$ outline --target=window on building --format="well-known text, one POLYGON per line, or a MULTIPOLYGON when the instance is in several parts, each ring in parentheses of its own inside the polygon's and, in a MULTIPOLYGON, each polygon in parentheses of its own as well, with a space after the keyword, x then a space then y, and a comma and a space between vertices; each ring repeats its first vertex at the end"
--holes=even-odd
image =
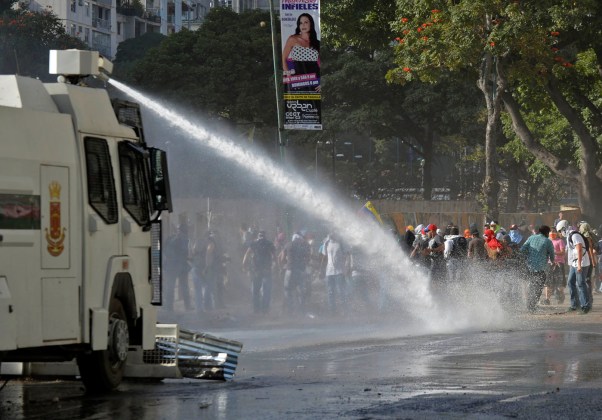
POLYGON ((117 22, 117 35, 121 35, 121 27, 122 23, 121 22, 117 22))
POLYGON ((89 43, 90 41, 90 30, 89 28, 85 28, 84 33, 84 42, 89 43))
POLYGON ((90 4, 87 0, 84 4, 85 6, 85 14, 88 18, 90 15, 90 4))
POLYGON ((76 0, 71 0, 70 7, 70 8, 72 12, 76 12, 76 0))
POLYGON ((75 24, 71 24, 70 29, 70 35, 72 36, 76 36, 76 26, 75 24))

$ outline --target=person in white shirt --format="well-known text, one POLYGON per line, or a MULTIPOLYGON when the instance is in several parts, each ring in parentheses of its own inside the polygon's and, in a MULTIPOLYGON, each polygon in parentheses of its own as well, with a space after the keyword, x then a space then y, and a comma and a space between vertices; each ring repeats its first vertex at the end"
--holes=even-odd
POLYGON ((580 233, 571 227, 567 220, 562 220, 556 225, 557 232, 567 239, 568 263, 570 267, 567 283, 569 288, 570 296, 570 304, 569 311, 576 311, 578 304, 581 308, 581 314, 587 314, 591 309, 591 303, 589 299, 589 292, 586 280, 589 269, 591 264, 584 240, 580 233))

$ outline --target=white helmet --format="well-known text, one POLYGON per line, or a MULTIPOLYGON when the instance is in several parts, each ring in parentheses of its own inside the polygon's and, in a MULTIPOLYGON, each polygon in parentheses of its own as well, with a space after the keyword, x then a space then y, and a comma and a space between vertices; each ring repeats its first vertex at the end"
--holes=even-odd
POLYGON ((564 236, 566 236, 567 231, 569 227, 569 224, 567 220, 562 220, 557 223, 556 228, 557 231, 564 236))

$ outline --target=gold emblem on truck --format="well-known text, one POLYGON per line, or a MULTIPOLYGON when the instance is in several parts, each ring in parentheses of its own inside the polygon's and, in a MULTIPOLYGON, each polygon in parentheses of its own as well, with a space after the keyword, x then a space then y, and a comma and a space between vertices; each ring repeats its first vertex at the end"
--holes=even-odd
POLYGON ((48 252, 53 256, 60 256, 64 249, 65 231, 67 229, 61 226, 61 203, 60 198, 61 190, 61 186, 57 181, 53 181, 48 185, 50 196, 49 206, 50 214, 50 228, 45 228, 48 252))

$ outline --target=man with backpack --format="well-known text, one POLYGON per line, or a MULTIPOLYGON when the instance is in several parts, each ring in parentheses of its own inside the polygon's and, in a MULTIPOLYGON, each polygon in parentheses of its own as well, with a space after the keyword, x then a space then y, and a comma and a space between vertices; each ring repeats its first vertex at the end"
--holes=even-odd
POLYGON ((444 249, 444 255, 447 267, 448 280, 452 284, 464 277, 465 261, 468 254, 468 243, 467 239, 459 234, 459 228, 455 226, 451 226, 448 234, 445 238, 444 249))
POLYGON ((586 279, 590 266, 590 260, 588 252, 586 248, 586 242, 580 233, 570 226, 567 220, 562 220, 556 225, 557 232, 567 239, 567 247, 568 255, 569 273, 567 281, 570 294, 570 304, 569 311, 576 311, 578 304, 581 308, 581 313, 586 314, 591 310, 591 303, 589 299, 589 292, 586 279))
POLYGON ((597 238, 595 234, 588 223, 582 220, 578 225, 579 232, 583 238, 586 245, 586 249, 590 260, 590 268, 586 277, 586 282, 588 286, 590 308, 593 304, 593 291, 595 287, 595 279, 593 280, 595 274, 597 263, 597 238))

